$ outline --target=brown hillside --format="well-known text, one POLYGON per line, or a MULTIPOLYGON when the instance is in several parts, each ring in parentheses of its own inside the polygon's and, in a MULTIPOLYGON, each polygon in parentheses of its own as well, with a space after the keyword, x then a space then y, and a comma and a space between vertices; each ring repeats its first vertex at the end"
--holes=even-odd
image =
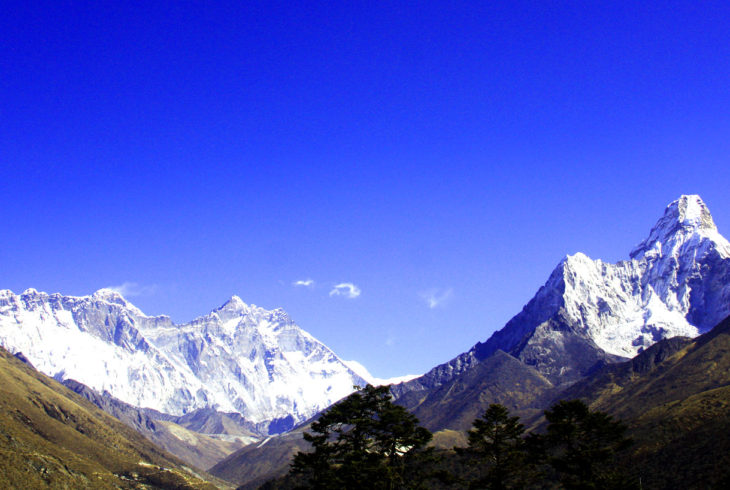
POLYGON ((560 396, 564 398, 581 398, 590 402, 592 408, 607 411, 628 422, 636 443, 626 465, 644 488, 726 488, 730 481, 730 317, 709 332, 695 339, 678 338, 661 341, 630 361, 605 368, 590 378, 579 382, 560 396))
MULTIPOLYGON (((47 377, 0 348, 0 486, 7 488, 217 488, 184 466, 181 461, 160 449, 142 436, 54 380, 47 377)), ((219 486, 224 486, 224 482, 216 481, 219 486)))

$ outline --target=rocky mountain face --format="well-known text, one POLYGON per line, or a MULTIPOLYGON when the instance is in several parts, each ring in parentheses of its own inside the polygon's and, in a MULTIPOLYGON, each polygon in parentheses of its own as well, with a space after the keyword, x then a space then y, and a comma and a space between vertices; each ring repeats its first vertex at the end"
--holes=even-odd
POLYGON ((74 297, 43 293, 30 289, 19 295, 7 290, 0 291, 0 344, 14 353, 21 352, 42 372, 59 380, 74 379, 101 393, 107 392, 123 402, 177 416, 201 409, 211 408, 222 412, 239 413, 263 434, 280 432, 309 417, 350 393, 355 385, 365 385, 364 381, 352 371, 329 349, 295 324, 282 309, 270 310, 246 304, 235 296, 218 309, 189 323, 176 325, 166 316, 148 317, 117 293, 110 290, 100 290, 90 296, 74 297))
POLYGON ((518 314, 485 342, 478 343, 468 351, 445 364, 438 366, 420 378, 394 387, 395 396, 402 396, 409 391, 431 390, 451 381, 501 350, 531 366, 555 385, 574 381, 585 375, 599 363, 609 363, 632 357, 661 339, 677 336, 694 337, 706 331, 730 314, 730 243, 719 234, 709 210, 698 195, 685 195, 670 204, 649 234, 630 254, 630 259, 613 264, 591 259, 581 253, 566 257, 559 263, 545 284, 518 314))

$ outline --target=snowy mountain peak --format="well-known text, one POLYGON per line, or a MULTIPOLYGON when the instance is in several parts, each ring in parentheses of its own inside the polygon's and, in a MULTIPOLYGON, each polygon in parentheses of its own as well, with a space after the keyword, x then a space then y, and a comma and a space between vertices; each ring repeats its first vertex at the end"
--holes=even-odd
POLYGON ((690 226, 714 230, 717 230, 709 210, 699 195, 682 195, 679 199, 668 206, 668 211, 671 209, 673 213, 675 205, 678 215, 678 220, 685 226, 690 226))
POLYGON ((566 255, 562 262, 566 268, 577 268, 581 267, 581 265, 594 262, 593 260, 582 252, 577 252, 572 255, 566 255))
POLYGON ((240 297, 236 295, 232 295, 228 302, 229 303, 239 305, 245 305, 245 304, 240 297))
POLYGON ((242 311, 246 309, 248 305, 244 302, 243 302, 241 298, 233 294, 230 299, 223 304, 219 309, 222 310, 238 310, 242 311))
POLYGON ((680 228, 693 229, 717 230, 709 210, 699 195, 683 195, 668 205, 663 216, 654 228, 667 234, 674 233, 680 228))
MULTIPOLYGON (((718 231, 709 210, 698 195, 683 195, 669 205, 646 239, 631 254, 631 261, 622 261, 614 264, 592 259, 580 252, 563 259, 544 286, 520 314, 511 321, 515 326, 498 333, 494 341, 507 339, 506 345, 496 345, 503 350, 518 349, 524 354, 525 345, 519 344, 528 335, 532 335, 534 363, 539 364, 547 351, 557 349, 539 336, 549 338, 551 342, 562 335, 560 328, 541 331, 547 321, 569 325, 573 332, 588 339, 591 343, 610 355, 630 357, 662 338, 680 335, 693 337, 705 331, 730 314, 730 287, 725 279, 730 268, 730 244, 718 231)), ((561 338, 557 344, 568 345, 568 340, 561 338)))
POLYGON ((730 245, 725 238, 719 234, 709 209, 698 195, 683 195, 668 205, 663 215, 652 229, 648 237, 643 241, 631 252, 630 257, 637 260, 643 257, 648 258, 675 255, 685 243, 692 242, 694 249, 699 242, 710 241, 722 256, 730 257, 730 245))
POLYGON ((254 305, 248 305, 242 301, 240 297, 234 295, 220 306, 204 317, 200 318, 207 318, 212 316, 216 317, 225 322, 240 318, 248 314, 252 313, 255 308, 254 305))
POLYGON ((684 195, 669 205, 647 238, 631 253, 631 259, 613 263, 591 259, 582 253, 566 256, 523 309, 484 342, 479 342, 470 350, 435 368, 420 378, 396 388, 399 396, 411 390, 432 389, 451 381, 501 350, 535 368, 553 383, 560 384, 578 379, 596 367, 598 362, 612 362, 633 356, 662 339, 678 336, 694 337, 711 329, 730 314, 730 243, 718 232, 708 208, 698 195, 684 195))
POLYGON ((126 304, 126 301, 123 297, 119 292, 112 289, 106 288, 102 288, 93 293, 92 296, 93 298, 116 303, 126 304))
MULTIPOLYGON (((136 315, 144 317, 144 313, 124 298, 121 293, 113 289, 107 288, 102 288, 94 292, 90 297, 91 300, 99 300, 111 304, 120 306, 132 312, 136 315)), ((36 293, 39 294, 46 294, 44 293, 36 293)))

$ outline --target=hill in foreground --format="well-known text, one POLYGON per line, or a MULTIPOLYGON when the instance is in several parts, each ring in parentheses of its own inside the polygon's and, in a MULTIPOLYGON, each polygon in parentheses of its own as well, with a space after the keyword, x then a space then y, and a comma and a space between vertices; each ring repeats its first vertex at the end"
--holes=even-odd
POLYGON ((31 366, 0 348, 0 484, 6 488, 178 488, 202 489, 226 487, 225 483, 205 476, 183 465, 181 461, 160 449, 141 435, 54 380, 38 372, 31 366))
POLYGON ((628 422, 635 444, 625 465, 643 488, 727 488, 730 483, 730 316, 709 332, 694 339, 676 338, 661 341, 628 362, 606 366, 589 378, 579 382, 561 394, 562 398, 580 398, 590 402, 592 408, 606 411, 628 422))

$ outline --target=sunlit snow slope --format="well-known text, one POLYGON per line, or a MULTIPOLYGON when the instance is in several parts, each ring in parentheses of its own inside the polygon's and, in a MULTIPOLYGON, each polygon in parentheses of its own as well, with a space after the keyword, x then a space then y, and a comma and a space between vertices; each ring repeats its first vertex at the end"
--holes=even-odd
POLYGON ((238 412, 253 423, 272 422, 271 430, 284 429, 313 415, 351 392, 354 385, 364 385, 365 381, 352 371, 329 349, 295 324, 282 309, 270 311, 245 303, 235 296, 218 309, 189 323, 176 325, 166 316, 148 317, 117 293, 110 290, 100 290, 90 296, 74 297, 43 293, 30 289, 19 295, 7 290, 0 291, 0 343, 12 352, 22 352, 39 370, 58 379, 75 379, 101 392, 106 391, 125 402, 178 415, 203 407, 212 407, 222 411, 238 412))

